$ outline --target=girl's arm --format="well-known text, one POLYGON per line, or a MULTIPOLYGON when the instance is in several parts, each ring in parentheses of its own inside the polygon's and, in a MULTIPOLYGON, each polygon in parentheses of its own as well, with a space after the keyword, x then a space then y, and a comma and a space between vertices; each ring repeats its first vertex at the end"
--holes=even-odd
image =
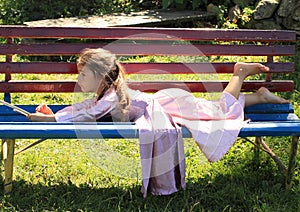
POLYGON ((114 89, 112 88, 108 90, 100 100, 96 101, 96 99, 90 100, 92 99, 86 100, 80 103, 76 103, 76 107, 74 110, 73 105, 59 111, 55 113, 55 118, 57 122, 95 122, 95 121, 118 108, 118 97, 114 89), (82 109, 77 109, 80 108, 82 109))
MULTIPOLYGON (((45 104, 40 104, 36 109, 36 113, 32 113, 27 116, 27 118, 33 122, 57 122, 55 116, 55 115, 51 109, 45 104)), ((73 111, 75 111, 79 108, 84 108, 85 106, 86 105, 91 104, 92 100, 85 100, 84 102, 80 103, 75 103, 74 105, 68 106, 59 111, 61 112, 64 111, 68 111, 70 115, 73 111)))
POLYGON ((118 108, 118 98, 114 90, 115 89, 109 89, 101 99, 96 102, 90 99, 84 101, 80 103, 76 103, 76 108, 72 105, 65 108, 59 111, 54 114, 46 105, 41 105, 41 107, 36 109, 38 111, 27 116, 27 118, 34 122, 89 122, 93 122, 104 116, 109 113, 118 108))
POLYGON ((34 122, 56 122, 56 120, 54 114, 45 114, 37 112, 38 113, 32 113, 27 116, 28 119, 34 122))

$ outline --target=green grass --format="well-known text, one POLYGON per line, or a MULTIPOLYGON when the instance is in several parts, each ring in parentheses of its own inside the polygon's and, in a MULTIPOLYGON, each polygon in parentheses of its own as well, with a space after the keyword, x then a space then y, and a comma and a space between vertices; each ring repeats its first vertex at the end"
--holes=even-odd
MULTIPOLYGON (((259 166, 253 160, 253 148, 250 143, 239 140, 223 159, 213 164, 207 162, 192 140, 188 139, 185 141, 187 166, 186 174, 187 188, 169 196, 148 196, 145 200, 140 193, 140 184, 141 178, 138 170, 135 176, 133 170, 127 170, 126 166, 115 166, 107 168, 108 162, 101 163, 90 154, 86 147, 91 141, 67 140, 50 140, 15 157, 15 176, 13 193, 2 198, 2 210, 17 211, 298 211, 300 206, 299 183, 300 175, 298 167, 295 174, 294 186, 290 191, 284 188, 284 177, 277 169, 273 162, 266 154, 262 153, 259 166), (112 171, 113 167, 116 169, 124 169, 122 174, 116 172, 119 170, 112 171)), ((137 140, 107 140, 105 141, 96 141, 102 149, 97 149, 96 154, 106 154, 109 147, 112 154, 122 156, 119 162, 128 164, 128 159, 134 159, 133 166, 138 164, 139 159, 137 140)), ((269 143, 276 148, 276 152, 286 163, 289 142, 284 138, 278 138, 269 143)), ((26 140, 18 144, 26 145, 26 140)))
MULTIPOLYGON (((294 184, 291 189, 285 189, 284 184, 285 177, 277 168, 274 163, 266 153, 261 152, 259 161, 253 159, 253 147, 250 143, 240 139, 220 161, 209 164, 192 139, 185 139, 186 169, 187 188, 169 196, 155 196, 149 195, 145 200, 140 192, 141 186, 141 178, 138 140, 73 140, 48 140, 15 157, 13 192, 9 195, 1 195, 1 201, 0 206, 2 211, 273 211, 300 211, 300 186, 299 149, 297 160, 298 167, 295 171, 294 184)), ((51 94, 36 94, 32 95, 26 94, 15 94, 13 98, 13 103, 20 103, 37 104, 43 102, 50 103, 72 103, 79 99, 76 95, 62 94, 57 95, 51 94)), ((266 138, 267 142, 287 165, 289 148, 289 140, 284 137, 266 138)), ((297 90, 290 96, 297 114, 300 115, 300 106, 298 101, 300 94, 297 90)), ((33 140, 18 140, 16 147, 21 149, 33 140)), ((0 189, 4 190, 2 180, 0 189)), ((25 76, 16 76, 17 80, 25 76)), ((298 78, 294 80, 298 85, 298 78)), ((248 57, 249 61, 254 60, 248 57)))

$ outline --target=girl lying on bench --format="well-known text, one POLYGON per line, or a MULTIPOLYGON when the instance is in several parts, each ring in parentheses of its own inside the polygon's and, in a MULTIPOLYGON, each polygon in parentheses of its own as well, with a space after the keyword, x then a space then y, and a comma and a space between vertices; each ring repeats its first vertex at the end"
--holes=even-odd
POLYGON ((136 123, 139 129, 140 143, 140 150, 143 176, 142 191, 145 197, 148 191, 155 195, 164 195, 176 192, 180 187, 185 188, 185 162, 182 137, 181 126, 187 127, 201 150, 210 162, 216 161, 222 157, 234 143, 241 129, 247 121, 244 120, 244 107, 260 103, 288 103, 288 101, 272 94, 268 89, 262 87, 257 92, 250 94, 241 94, 240 92, 244 79, 251 75, 268 72, 270 68, 258 63, 235 63, 233 74, 227 86, 222 93, 221 97, 217 102, 194 97, 191 93, 181 89, 173 88, 161 90, 153 94, 149 94, 128 88, 124 79, 125 70, 117 60, 115 55, 103 49, 84 49, 79 56, 77 64, 79 74, 78 79, 78 84, 83 92, 95 92, 97 95, 95 99, 88 99, 80 103, 76 103, 61 110, 54 114, 48 106, 43 104, 36 108, 36 112, 27 116, 31 121, 60 122, 94 122, 109 114, 114 122, 125 121, 131 121, 136 123))

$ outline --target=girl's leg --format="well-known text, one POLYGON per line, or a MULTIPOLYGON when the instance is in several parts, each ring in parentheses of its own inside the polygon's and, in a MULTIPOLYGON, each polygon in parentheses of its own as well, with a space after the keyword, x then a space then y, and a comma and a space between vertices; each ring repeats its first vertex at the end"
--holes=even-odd
POLYGON ((265 103, 275 103, 280 104, 285 103, 289 103, 289 101, 273 94, 267 88, 261 87, 257 92, 250 94, 245 94, 245 106, 248 106, 256 104, 265 103))
POLYGON ((234 71, 233 75, 230 80, 224 91, 228 92, 229 93, 237 99, 239 98, 240 93, 242 85, 246 77, 263 72, 265 72, 269 71, 269 68, 259 63, 236 63, 234 67, 234 71))

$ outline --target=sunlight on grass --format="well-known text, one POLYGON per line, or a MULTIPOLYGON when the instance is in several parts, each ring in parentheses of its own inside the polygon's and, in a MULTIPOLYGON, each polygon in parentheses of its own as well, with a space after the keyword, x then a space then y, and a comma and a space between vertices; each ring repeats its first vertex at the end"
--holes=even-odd
POLYGON ((77 79, 77 75, 75 74, 13 74, 12 76, 12 80, 75 80, 77 79))
POLYGON ((210 58, 210 62, 235 62, 233 63, 240 62, 265 62, 267 61, 267 57, 263 56, 231 56, 211 56, 210 58))
MULTIPOLYGON (((26 182, 30 182, 34 184, 42 184, 48 186, 56 185, 59 183, 71 183, 78 186, 83 183, 88 183, 92 186, 108 187, 121 183, 125 185, 131 182, 135 182, 137 181, 136 177, 129 177, 125 175, 118 177, 117 173, 110 172, 110 170, 106 170, 104 166, 99 165, 99 158, 95 159, 90 157, 92 156, 88 151, 87 147, 84 143, 88 142, 90 144, 91 141, 71 139, 67 140, 46 140, 41 144, 22 153, 16 157, 16 167, 23 167, 22 169, 16 168, 16 180, 24 179, 26 182), (112 183, 107 180, 115 178, 112 183), (108 179, 104 181, 103 179, 108 179)), ((22 141, 17 145, 20 147, 33 141, 22 141)), ((98 144, 103 147, 102 142, 106 141, 97 140, 98 144)), ((94 149, 95 153, 100 153, 101 149, 94 149)), ((103 153, 107 152, 103 148, 103 153)), ((135 155, 131 155, 132 158, 135 155)), ((123 161, 119 161, 120 164, 123 161)))

